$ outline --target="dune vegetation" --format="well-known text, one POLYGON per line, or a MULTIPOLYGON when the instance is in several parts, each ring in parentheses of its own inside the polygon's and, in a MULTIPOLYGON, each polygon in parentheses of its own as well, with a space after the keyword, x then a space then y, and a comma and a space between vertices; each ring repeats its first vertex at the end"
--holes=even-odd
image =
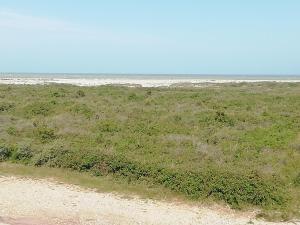
POLYGON ((38 166, 64 168, 87 172, 94 176, 113 176, 124 179, 130 183, 142 183, 152 186, 161 186, 192 199, 199 201, 211 200, 224 202, 235 208, 257 207, 263 210, 264 216, 271 214, 275 217, 286 219, 300 217, 300 83, 244 83, 240 84, 221 84, 209 85, 198 88, 186 87, 152 88, 104 86, 94 87, 80 87, 68 85, 23 86, 11 85, 0 85, 0 161, 7 161, 38 166))

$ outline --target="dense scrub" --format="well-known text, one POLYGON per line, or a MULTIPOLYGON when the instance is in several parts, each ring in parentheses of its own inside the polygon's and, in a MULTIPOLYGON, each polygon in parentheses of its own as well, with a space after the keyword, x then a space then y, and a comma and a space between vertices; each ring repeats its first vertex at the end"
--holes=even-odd
POLYGON ((203 88, 133 88, 104 86, 100 87, 79 87, 62 85, 38 86, 0 86, 0 161, 7 160, 40 166, 71 168, 80 171, 88 171, 97 176, 112 174, 128 179, 128 182, 146 182, 150 185, 162 185, 193 199, 205 199, 209 198, 224 201, 234 207, 240 208, 246 205, 254 205, 295 215, 299 214, 300 140, 300 84, 279 84, 266 83, 262 84, 214 85, 203 88))

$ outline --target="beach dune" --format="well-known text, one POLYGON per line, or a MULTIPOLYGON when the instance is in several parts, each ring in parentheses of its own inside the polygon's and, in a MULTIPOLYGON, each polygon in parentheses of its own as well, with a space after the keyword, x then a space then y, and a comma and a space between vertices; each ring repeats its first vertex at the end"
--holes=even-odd
POLYGON ((193 77, 185 76, 180 77, 158 76, 148 76, 150 77, 142 76, 84 76, 85 75, 71 77, 44 76, 35 77, 33 76, 8 76, 2 75, 0 78, 0 84, 34 85, 38 84, 42 85, 49 84, 67 84, 81 86, 89 86, 112 85, 137 86, 146 87, 158 87, 181 86, 202 86, 206 84, 234 83, 241 83, 245 82, 249 83, 260 82, 290 82, 288 83, 300 82, 300 77, 294 77, 290 79, 281 77, 229 77, 203 77, 197 76, 193 77))

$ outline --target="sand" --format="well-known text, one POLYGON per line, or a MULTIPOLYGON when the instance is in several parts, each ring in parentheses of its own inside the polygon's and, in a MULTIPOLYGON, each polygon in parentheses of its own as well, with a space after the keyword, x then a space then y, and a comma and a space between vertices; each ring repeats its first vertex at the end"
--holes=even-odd
MULTIPOLYGON (((92 190, 82 189, 76 186, 59 183, 48 180, 39 180, 2 176, 0 178, 0 225, 52 225, 56 224, 67 225, 105 225, 126 225, 131 224, 135 225, 139 224, 148 225, 153 224, 164 225, 168 224, 173 225, 194 225, 210 224, 227 225, 239 225, 253 223, 251 224, 262 225, 275 224, 254 219, 254 213, 238 213, 223 207, 203 207, 187 205, 179 203, 171 203, 149 200, 140 199, 136 197, 129 198, 125 198, 120 195, 105 193, 98 193, 92 190)), ((296 223, 280 223, 278 224, 297 224, 296 223)))
POLYGON ((0 84, 8 84, 29 85, 33 85, 40 84, 38 85, 53 84, 68 84, 80 86, 90 86, 113 85, 135 86, 148 87, 159 87, 182 86, 202 86, 206 84, 236 83, 240 83, 245 82, 249 83, 262 82, 287 82, 291 83, 300 82, 300 79, 288 79, 284 80, 276 79, 212 79, 190 78, 130 78, 126 77, 112 78, 54 78, 46 77, 42 78, 24 77, 0 77, 0 84))

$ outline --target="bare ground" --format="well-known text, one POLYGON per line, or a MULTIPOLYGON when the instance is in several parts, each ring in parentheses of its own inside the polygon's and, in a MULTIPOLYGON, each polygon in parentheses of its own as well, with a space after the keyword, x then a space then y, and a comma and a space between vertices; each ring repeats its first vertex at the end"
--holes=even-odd
MULTIPOLYGON (((185 225, 192 224, 202 225, 206 224, 229 225, 239 225, 246 224, 267 225, 276 224, 254 219, 255 213, 238 213, 223 207, 204 207, 194 206, 177 203, 171 203, 140 199, 136 197, 130 198, 125 198, 116 194, 98 193, 92 190, 82 189, 76 186, 59 183, 48 180, 38 180, 4 176, 0 176, 0 225, 52 225, 56 224, 67 225, 116 225, 141 224, 145 225, 156 224, 185 225)), ((292 223, 280 223, 283 224, 298 224, 294 222, 292 223)))

